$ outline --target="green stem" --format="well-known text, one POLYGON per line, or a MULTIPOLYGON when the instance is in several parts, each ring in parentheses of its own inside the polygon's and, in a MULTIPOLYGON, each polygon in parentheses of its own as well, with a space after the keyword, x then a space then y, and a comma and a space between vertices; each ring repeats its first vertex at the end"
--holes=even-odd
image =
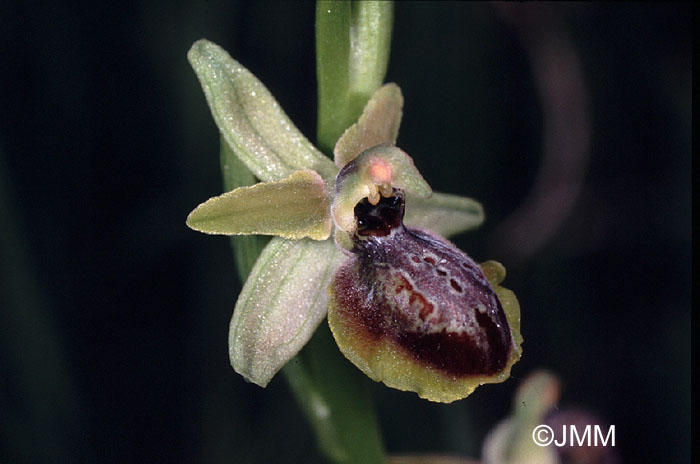
POLYGON ((317 143, 324 152, 331 153, 336 142, 345 130, 358 119, 365 105, 373 93, 383 82, 388 64, 393 18, 393 1, 363 1, 319 0, 316 7, 316 40, 318 95, 319 99, 317 143))
POLYGON ((314 429, 320 450, 334 463, 381 463, 385 460, 376 415, 370 398, 366 377, 346 360, 338 349, 325 321, 298 356, 287 364, 283 370, 291 388, 314 429))

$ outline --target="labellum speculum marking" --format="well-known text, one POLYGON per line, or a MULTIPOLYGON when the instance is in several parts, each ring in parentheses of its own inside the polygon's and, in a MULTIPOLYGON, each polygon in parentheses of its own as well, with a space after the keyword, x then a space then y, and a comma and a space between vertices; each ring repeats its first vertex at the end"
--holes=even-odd
POLYGON ((379 186, 380 196, 372 195, 363 199, 354 207, 355 225, 349 259, 336 272, 331 288, 329 323, 340 348, 347 357, 370 377, 398 389, 414 391, 429 400, 447 402, 466 397, 480 384, 504 381, 508 377, 511 367, 520 357, 520 336, 511 332, 511 320, 519 327, 519 310, 516 299, 509 300, 509 311, 505 311, 498 294, 510 298, 512 293, 498 286, 502 275, 491 283, 479 265, 448 241, 428 231, 404 227, 403 220, 405 200, 403 190, 379 186))

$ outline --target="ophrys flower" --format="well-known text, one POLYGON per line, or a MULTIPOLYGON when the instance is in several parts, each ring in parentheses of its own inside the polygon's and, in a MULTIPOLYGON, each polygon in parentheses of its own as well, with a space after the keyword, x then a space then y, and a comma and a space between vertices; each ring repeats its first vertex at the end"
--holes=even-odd
POLYGON ((265 87, 253 75, 214 43, 202 40, 194 44, 188 56, 198 76, 223 139, 240 160, 262 182, 217 196, 198 206, 188 217, 187 225, 202 232, 227 235, 250 234, 274 235, 251 271, 236 304, 229 331, 229 353, 233 368, 250 381, 264 387, 281 367, 303 347, 330 309, 329 322, 342 353, 372 378, 395 388, 414 391, 430 400, 447 402, 467 396, 479 384, 504 380, 520 356, 519 307, 513 293, 499 286, 506 273, 501 265, 490 261, 480 267, 440 235, 448 236, 477 226, 484 220, 481 206, 472 199, 432 192, 408 155, 395 146, 404 101, 396 84, 387 84, 376 91, 357 123, 347 129, 334 148, 334 164, 297 130, 265 87))

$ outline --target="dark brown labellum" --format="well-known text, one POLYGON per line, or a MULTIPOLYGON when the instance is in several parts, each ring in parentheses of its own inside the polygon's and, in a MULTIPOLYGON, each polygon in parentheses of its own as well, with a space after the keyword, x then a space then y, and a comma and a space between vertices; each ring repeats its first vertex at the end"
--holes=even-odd
POLYGON ((514 348, 509 324, 499 299, 481 269, 471 258, 444 239, 429 232, 405 227, 403 223, 404 197, 402 191, 394 190, 393 196, 381 198, 378 204, 372 205, 365 199, 355 206, 357 226, 354 239, 353 257, 337 271, 333 285, 334 311, 354 337, 368 343, 389 342, 415 361, 435 372, 453 378, 496 375, 506 368, 514 348))

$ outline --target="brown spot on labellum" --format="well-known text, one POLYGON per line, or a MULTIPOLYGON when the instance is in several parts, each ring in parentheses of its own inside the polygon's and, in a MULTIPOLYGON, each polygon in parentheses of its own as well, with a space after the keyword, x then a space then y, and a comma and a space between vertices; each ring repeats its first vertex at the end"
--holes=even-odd
POLYGON ((396 284, 395 289, 396 294, 398 294, 404 289, 410 292, 413 288, 406 278, 402 276, 398 276, 399 282, 396 284))
POLYGON ((471 264, 467 262, 462 262, 460 263, 463 268, 467 270, 474 270, 474 264, 471 264))
POLYGON ((419 293, 415 292, 411 292, 411 296, 409 298, 409 304, 411 307, 418 308, 418 315, 421 321, 425 321, 432 313, 434 308, 432 304, 427 301, 426 298, 419 293))

